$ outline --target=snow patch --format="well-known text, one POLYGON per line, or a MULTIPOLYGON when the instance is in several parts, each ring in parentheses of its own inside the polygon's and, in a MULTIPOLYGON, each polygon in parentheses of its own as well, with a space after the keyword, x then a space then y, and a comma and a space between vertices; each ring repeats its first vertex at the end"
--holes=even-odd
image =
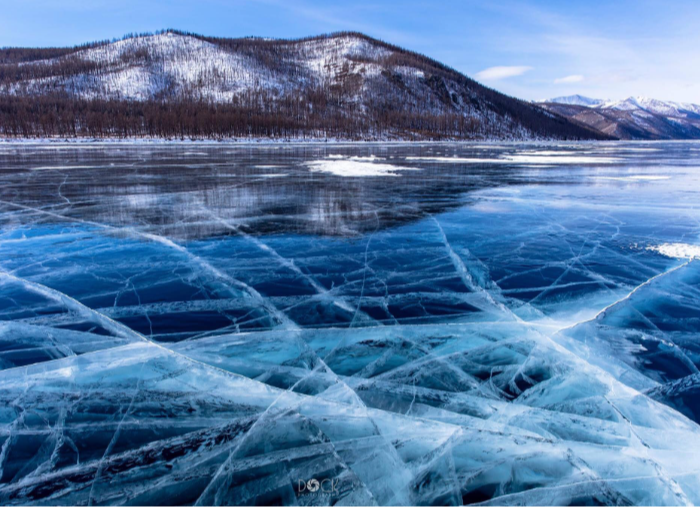
POLYGON ((414 171, 418 169, 402 166, 398 166, 390 164, 374 162, 375 157, 357 157, 342 159, 335 157, 326 159, 307 162, 305 165, 310 168, 310 172, 322 172, 344 177, 361 177, 384 176, 399 176, 398 171, 414 171))
POLYGON ((619 158, 609 157, 595 157, 564 155, 555 155, 548 151, 547 154, 532 154, 510 155, 497 158, 467 158, 445 157, 405 157, 408 161, 451 163, 467 163, 474 164, 493 163, 533 165, 531 164, 544 165, 575 164, 608 164, 618 162, 619 158))
POLYGON ((494 163, 505 162, 501 159, 489 158, 471 158, 449 157, 428 157, 410 156, 405 158, 408 161, 427 162, 450 163, 471 163, 475 164, 480 163, 494 163))
POLYGON ((506 157, 510 163, 527 164, 545 164, 549 165, 566 164, 608 164, 618 162, 619 158, 609 157, 572 156, 568 155, 563 156, 543 155, 516 155, 512 156, 506 157))
POLYGON ((665 243, 660 245, 647 247, 647 250, 656 252, 667 257, 679 259, 695 259, 700 258, 700 245, 694 245, 682 243, 665 243))
POLYGON ((666 180, 670 179, 670 176, 660 175, 631 175, 629 176, 598 176, 594 179, 608 180, 623 181, 655 181, 666 180))
POLYGON ((80 169, 94 169, 99 168, 99 166, 83 165, 78 165, 74 166, 40 166, 29 169, 32 171, 58 170, 59 171, 63 170, 80 169))

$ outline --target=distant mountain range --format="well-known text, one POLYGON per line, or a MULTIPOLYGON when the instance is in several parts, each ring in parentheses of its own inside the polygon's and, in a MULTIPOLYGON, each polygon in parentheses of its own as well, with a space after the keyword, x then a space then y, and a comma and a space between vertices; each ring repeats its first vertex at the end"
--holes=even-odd
POLYGON ((235 39, 214 38, 170 30, 161 33, 129 36, 117 41, 105 41, 72 48, 8 48, 0 50, 0 136, 23 137, 85 136, 90 137, 261 138, 294 139, 322 138, 378 140, 405 139, 610 139, 577 119, 570 121, 551 107, 542 108, 535 104, 512 98, 484 86, 435 60, 357 33, 341 33, 295 40, 249 38, 235 39))
POLYGON ((618 101, 609 101, 590 98, 579 95, 563 96, 540 102, 538 105, 554 113, 559 114, 579 123, 620 139, 700 139, 700 105, 665 101, 643 97, 632 97, 618 101))
POLYGON ((553 103, 569 105, 589 106, 596 106, 606 102, 603 100, 591 98, 576 94, 578 95, 564 96, 555 98, 541 101, 547 103, 553 103))

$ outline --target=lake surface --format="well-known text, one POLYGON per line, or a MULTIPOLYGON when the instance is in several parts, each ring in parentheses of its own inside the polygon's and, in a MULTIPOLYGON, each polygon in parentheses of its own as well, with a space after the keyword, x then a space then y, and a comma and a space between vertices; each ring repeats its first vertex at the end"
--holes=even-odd
POLYGON ((0 143, 0 504, 309 504, 700 504, 700 142, 610 143, 293 145, 0 143))

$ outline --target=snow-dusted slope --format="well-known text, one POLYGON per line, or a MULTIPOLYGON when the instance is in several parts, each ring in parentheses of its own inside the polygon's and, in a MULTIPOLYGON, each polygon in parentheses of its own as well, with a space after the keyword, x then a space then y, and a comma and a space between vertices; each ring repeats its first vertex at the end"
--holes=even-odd
MULTIPOLYGON (((174 87, 181 92, 191 89, 200 82, 211 81, 210 77, 215 76, 212 83, 198 88, 203 96, 217 100, 229 100, 232 94, 255 84, 251 63, 244 58, 224 51, 212 44, 190 37, 168 33, 147 37, 129 39, 78 53, 78 57, 107 66, 108 71, 103 74, 94 76, 77 75, 65 80, 58 80, 59 84, 79 96, 90 98, 98 96, 128 99, 145 100, 174 87)), ((271 86, 278 85, 270 76, 266 76, 271 86)), ((43 83, 34 83, 38 87, 43 83)))
POLYGON ((430 59, 356 33, 344 33, 298 40, 217 39, 174 32, 164 32, 80 49, 56 58, 13 64, 0 64, 0 97, 66 96, 71 100, 101 100, 170 103, 191 102, 234 106, 256 114, 275 114, 288 121, 328 132, 328 127, 352 123, 354 134, 360 129, 357 125, 373 126, 361 135, 377 136, 379 130, 392 137, 548 138, 596 138, 596 133, 573 124, 534 105, 502 95, 430 59))
MULTIPOLYGON (((194 95, 218 102, 229 101, 236 96, 253 89, 263 89, 278 93, 304 82, 321 82, 338 78, 344 70, 344 65, 353 59, 368 58, 377 59, 388 56, 388 51, 371 45, 368 41, 353 37, 313 40, 299 44, 298 52, 290 63, 287 57, 282 62, 295 64, 295 75, 275 71, 270 66, 264 65, 254 56, 229 51, 216 44, 191 36, 168 32, 151 36, 132 38, 78 52, 62 59, 76 58, 95 63, 104 68, 104 72, 25 81, 17 84, 17 89, 23 86, 35 93, 57 86, 83 98, 105 97, 120 99, 146 100, 166 92, 177 95, 194 95)), ((378 75, 381 70, 376 64, 364 63, 360 70, 368 77, 378 75)))

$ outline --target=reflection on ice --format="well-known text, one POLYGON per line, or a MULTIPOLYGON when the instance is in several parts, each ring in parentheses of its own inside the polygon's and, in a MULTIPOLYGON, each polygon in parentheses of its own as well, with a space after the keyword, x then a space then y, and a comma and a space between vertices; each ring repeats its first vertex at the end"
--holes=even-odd
POLYGON ((171 504, 380 504, 700 504, 700 397, 700 216, 697 210, 700 164, 692 144, 615 144, 278 146, 269 147, 191 146, 87 146, 3 145, 0 160, 4 186, 0 188, 0 504, 171 504), (330 486, 311 494, 305 485, 313 479, 330 486))

